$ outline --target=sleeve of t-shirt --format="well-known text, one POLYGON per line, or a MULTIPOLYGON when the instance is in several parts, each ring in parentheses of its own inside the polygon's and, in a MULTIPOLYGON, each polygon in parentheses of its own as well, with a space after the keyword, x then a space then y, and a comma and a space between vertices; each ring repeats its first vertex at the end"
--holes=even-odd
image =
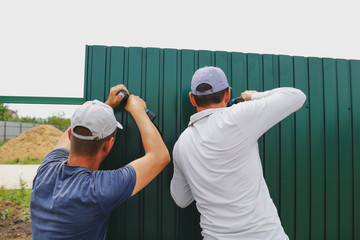
POLYGON ((174 170, 173 177, 171 181, 170 187, 170 191, 171 195, 175 202, 179 207, 184 208, 188 206, 194 199, 191 190, 183 173, 181 167, 179 153, 178 148, 178 144, 175 144, 173 152, 173 156, 174 170))
POLYGON ((250 139, 257 141, 263 134, 273 126, 294 112, 300 109, 306 100, 306 96, 303 92, 297 89, 289 87, 283 87, 263 92, 259 92, 252 95, 252 100, 232 106, 232 110, 231 112, 234 119, 250 139))
POLYGON ((95 188, 95 192, 104 213, 106 214, 112 211, 122 203, 130 198, 135 186, 136 182, 136 173, 134 168, 130 165, 126 165, 125 167, 115 170, 99 171, 94 172, 95 188))

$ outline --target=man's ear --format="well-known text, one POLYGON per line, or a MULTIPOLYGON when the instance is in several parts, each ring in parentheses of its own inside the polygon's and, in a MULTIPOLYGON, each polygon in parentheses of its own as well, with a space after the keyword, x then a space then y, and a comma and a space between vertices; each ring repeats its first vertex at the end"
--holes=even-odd
POLYGON ((103 150, 107 153, 105 154, 108 154, 112 148, 115 141, 115 138, 114 137, 110 137, 110 139, 104 142, 103 146, 103 150))
POLYGON ((228 89, 225 93, 224 100, 226 104, 230 101, 230 94, 231 90, 229 87, 228 89))
POLYGON ((189 91, 189 96, 191 104, 195 107, 197 106, 196 103, 195 98, 194 100, 194 95, 190 92, 189 91))
POLYGON ((70 141, 71 139, 71 127, 68 131, 68 137, 70 141))

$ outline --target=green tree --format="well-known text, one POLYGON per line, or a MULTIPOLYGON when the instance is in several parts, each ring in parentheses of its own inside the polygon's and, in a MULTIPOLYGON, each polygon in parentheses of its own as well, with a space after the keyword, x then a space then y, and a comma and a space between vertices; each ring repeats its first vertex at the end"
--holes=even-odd
POLYGON ((65 118, 65 113, 63 112, 58 113, 54 115, 44 119, 43 118, 29 117, 28 116, 15 118, 10 115, 8 111, 8 106, 2 103, 0 103, 0 121, 6 121, 19 122, 26 123, 45 124, 52 125, 60 130, 64 132, 66 130, 70 127, 70 120, 69 118, 65 118))
POLYGON ((0 121, 7 121, 11 119, 12 118, 8 111, 8 106, 6 104, 2 103, 0 103, 0 121))
POLYGON ((36 117, 30 117, 26 116, 26 117, 13 118, 10 120, 15 122, 30 123, 42 123, 42 122, 41 118, 40 120, 35 118, 36 117))
POLYGON ((59 113, 56 115, 51 116, 44 120, 44 123, 47 124, 52 125, 57 128, 64 132, 66 130, 70 127, 70 119, 68 118, 64 118, 65 114, 65 113, 61 112, 63 113, 59 113))

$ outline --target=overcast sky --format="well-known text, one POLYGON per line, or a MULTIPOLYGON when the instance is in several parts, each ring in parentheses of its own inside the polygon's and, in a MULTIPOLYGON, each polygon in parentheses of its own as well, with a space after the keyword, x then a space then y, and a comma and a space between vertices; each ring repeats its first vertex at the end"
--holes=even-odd
MULTIPOLYGON (((275 54, 352 59, 360 59, 360 39, 359 28, 360 18, 358 1, 296 1, 284 0, 250 1, 233 0, 151 1, 142 0, 120 1, 64 0, 60 1, 42 0, 1 0, 0 5, 0 95, 17 96, 83 97, 85 45, 129 46, 205 50, 219 50, 248 53, 275 54)), ((59 106, 17 105, 11 104, 11 108, 17 110, 20 116, 30 116, 47 117, 53 113, 64 112, 69 118, 75 106, 59 106)))

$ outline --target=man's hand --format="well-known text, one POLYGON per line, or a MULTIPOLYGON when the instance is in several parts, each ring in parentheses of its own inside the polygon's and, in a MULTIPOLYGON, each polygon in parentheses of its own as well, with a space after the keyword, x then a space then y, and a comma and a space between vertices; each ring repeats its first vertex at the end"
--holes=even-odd
POLYGON ((245 101, 249 101, 251 100, 251 96, 255 93, 257 93, 257 91, 253 90, 246 90, 245 92, 241 93, 240 98, 241 96, 244 100, 245 101))
POLYGON ((125 110, 132 114, 136 113, 137 112, 145 113, 145 111, 147 107, 145 101, 139 97, 134 95, 130 95, 128 99, 127 103, 125 107, 125 110))
POLYGON ((115 86, 110 89, 109 97, 105 103, 106 104, 113 108, 113 109, 119 106, 123 98, 123 96, 122 94, 116 95, 121 91, 125 91, 129 96, 129 93, 126 87, 122 84, 115 86))

